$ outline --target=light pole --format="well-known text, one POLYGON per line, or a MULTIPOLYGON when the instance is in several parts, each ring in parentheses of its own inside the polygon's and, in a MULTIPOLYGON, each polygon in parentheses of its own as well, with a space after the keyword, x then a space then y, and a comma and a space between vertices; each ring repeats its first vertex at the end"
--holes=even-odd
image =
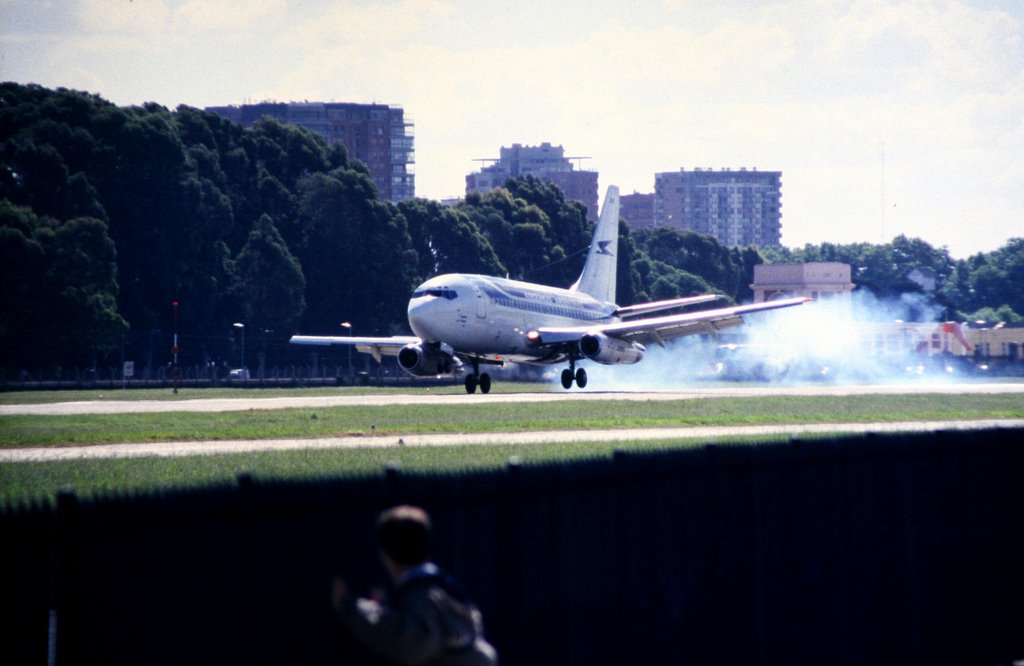
POLYGON ((179 372, 178 363, 178 355, 180 351, 178 344, 178 315, 179 301, 175 300, 172 303, 174 314, 174 334, 172 351, 173 355, 173 368, 172 372, 173 378, 173 395, 178 393, 179 372))
POLYGON ((261 355, 260 360, 259 374, 259 378, 262 382, 264 379, 265 366, 266 344, 266 337, 268 333, 273 333, 273 331, 265 328, 262 330, 263 334, 263 342, 261 355))
POLYGON ((245 370, 245 324, 237 322, 232 325, 236 328, 241 329, 241 361, 240 368, 242 371, 242 375, 243 379, 247 379, 247 373, 245 370))
MULTIPOLYGON (((354 371, 352 363, 352 347, 351 343, 348 347, 348 373, 350 377, 354 375, 354 371)), ((351 338, 353 334, 353 328, 351 323, 346 321, 341 323, 340 326, 348 330, 349 336, 351 338)))

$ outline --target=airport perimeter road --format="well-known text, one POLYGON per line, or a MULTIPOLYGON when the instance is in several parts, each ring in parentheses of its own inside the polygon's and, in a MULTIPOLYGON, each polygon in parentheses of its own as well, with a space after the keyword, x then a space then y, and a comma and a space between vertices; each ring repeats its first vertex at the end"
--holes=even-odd
POLYGON ((0 463, 64 461, 68 460, 147 457, 170 457, 315 449, 332 449, 369 447, 522 445, 546 443, 639 441, 693 439, 712 441, 718 438, 750 436, 776 436, 782 438, 806 434, 852 434, 870 432, 913 432, 982 429, 999 427, 1024 429, 1024 419, 995 419, 974 421, 946 421, 739 426, 646 428, 611 430, 589 430, 448 434, 300 439, 171 442, 0 450, 0 463))
POLYGON ((792 386, 760 386, 738 385, 734 387, 694 388, 652 391, 554 391, 547 393, 500 393, 500 389, 491 394, 431 394, 427 393, 257 398, 194 399, 159 401, 86 401, 42 404, 0 405, 0 415, 51 415, 180 412, 216 412, 297 408, 318 408, 342 406, 375 406, 421 404, 433 405, 544 402, 570 400, 585 401, 602 400, 663 401, 733 397, 794 396, 829 396, 923 394, 1020 394, 1024 401, 1024 383, 924 383, 862 386, 838 386, 816 385, 792 386))

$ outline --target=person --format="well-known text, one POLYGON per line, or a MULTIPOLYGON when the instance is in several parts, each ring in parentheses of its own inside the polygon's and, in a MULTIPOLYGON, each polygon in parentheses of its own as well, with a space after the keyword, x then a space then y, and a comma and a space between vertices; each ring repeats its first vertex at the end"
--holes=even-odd
POLYGON ((458 584, 429 559, 431 524, 428 514, 419 507, 404 505, 382 511, 375 525, 379 555, 392 583, 391 601, 353 597, 343 579, 334 577, 332 591, 332 605, 341 623, 355 640, 376 654, 398 664, 428 664, 440 666, 492 666, 498 663, 496 650, 484 639, 481 614, 461 590, 458 584))

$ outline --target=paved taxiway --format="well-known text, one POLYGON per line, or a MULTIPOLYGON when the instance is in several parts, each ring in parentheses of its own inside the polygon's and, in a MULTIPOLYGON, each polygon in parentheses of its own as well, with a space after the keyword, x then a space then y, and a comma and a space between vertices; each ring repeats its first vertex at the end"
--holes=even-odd
POLYGON ((923 383, 862 386, 803 385, 799 386, 757 386, 739 385, 732 387, 691 388, 651 391, 570 391, 522 393, 458 394, 433 394, 429 393, 284 397, 121 401, 117 400, 30 404, 0 405, 0 415, 54 415, 175 412, 215 412, 349 406, 377 406, 423 404, 469 404, 612 400, 641 401, 665 401, 730 397, 734 398, 778 396, 831 396, 919 394, 1020 394, 1024 402, 1024 383, 923 383))
MULTIPOLYGON (((646 428, 599 431, 595 430, 344 437, 335 438, 137 443, 75 447, 16 449, 0 451, 0 462, 35 462, 95 458, 164 457, 310 449, 404 446, 495 445, 576 442, 605 442, 674 439, 707 439, 740 436, 788 436, 821 433, 905 432, 1002 427, 1024 429, 1024 418, 972 421, 916 421, 889 423, 852 423, 707 427, 646 428)), ((423 394, 215 399, 168 401, 106 401, 0 406, 0 414, 47 414, 52 415, 155 412, 205 412, 368 405, 525 403, 564 400, 623 400, 636 401, 700 399, 726 397, 851 395, 924 393, 933 394, 1019 394, 1024 402, 1024 384, 938 384, 933 385, 754 387, 699 388, 648 392, 568 392, 471 395, 460 394, 442 395, 423 394)))

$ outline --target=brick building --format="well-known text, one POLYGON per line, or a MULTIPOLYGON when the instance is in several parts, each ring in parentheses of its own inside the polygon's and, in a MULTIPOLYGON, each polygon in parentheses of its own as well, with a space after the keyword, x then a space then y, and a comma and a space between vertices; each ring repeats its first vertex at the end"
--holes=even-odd
POLYGON ((654 226, 655 195, 651 193, 646 194, 635 192, 632 194, 620 196, 620 217, 626 221, 632 229, 650 228, 654 226))
POLYGON ((571 160, 580 158, 565 157, 563 146, 553 146, 546 141, 539 146, 524 146, 518 143, 508 147, 501 147, 499 159, 466 177, 466 192, 483 192, 503 186, 506 180, 512 177, 532 175, 552 183, 559 187, 568 199, 582 202, 587 208, 587 219, 596 220, 598 212, 598 172, 575 169, 571 160))
POLYGON ((341 143, 347 148, 350 155, 366 164, 383 199, 393 201, 414 198, 415 192, 413 124, 405 115, 401 107, 378 104, 304 102, 281 103, 268 102, 235 106, 209 107, 205 109, 249 128, 263 116, 270 116, 283 122, 305 127, 319 134, 329 143, 341 143))

